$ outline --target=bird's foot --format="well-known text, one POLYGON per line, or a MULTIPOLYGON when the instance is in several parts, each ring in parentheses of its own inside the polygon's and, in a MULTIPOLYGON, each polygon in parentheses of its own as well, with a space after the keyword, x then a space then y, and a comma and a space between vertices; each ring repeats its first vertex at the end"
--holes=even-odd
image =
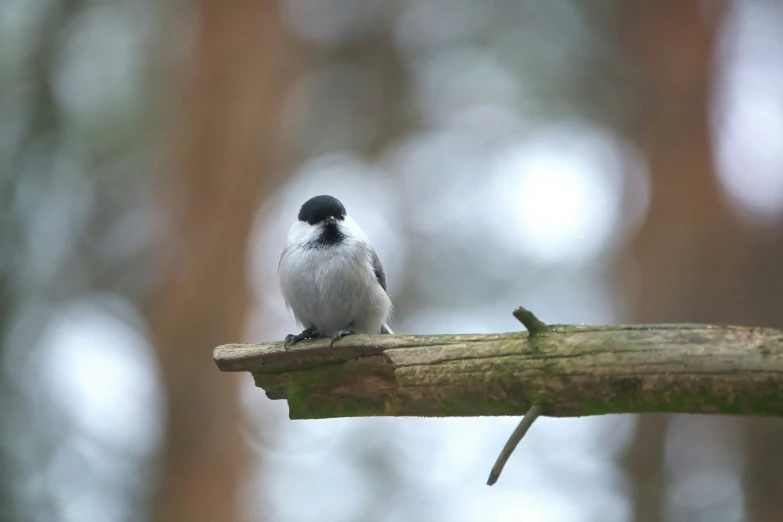
POLYGON ((314 339, 320 336, 317 331, 314 327, 311 327, 302 331, 300 334, 289 334, 285 337, 284 344, 284 349, 288 350, 288 347, 294 345, 300 341, 308 339, 314 339))
POLYGON ((350 335, 355 334, 355 332, 349 328, 348 328, 337 331, 331 337, 330 347, 334 346, 334 343, 338 341, 344 337, 350 335))

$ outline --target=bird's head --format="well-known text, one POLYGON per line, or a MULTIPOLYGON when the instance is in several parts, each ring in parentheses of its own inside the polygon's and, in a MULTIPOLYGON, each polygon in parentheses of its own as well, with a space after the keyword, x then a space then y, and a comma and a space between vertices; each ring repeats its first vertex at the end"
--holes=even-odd
POLYGON ((345 207, 337 198, 327 195, 319 195, 307 200, 302 206, 298 215, 298 220, 293 226, 288 240, 312 247, 326 247, 342 243, 345 239, 357 235, 362 235, 360 230, 353 220, 348 216, 345 207))

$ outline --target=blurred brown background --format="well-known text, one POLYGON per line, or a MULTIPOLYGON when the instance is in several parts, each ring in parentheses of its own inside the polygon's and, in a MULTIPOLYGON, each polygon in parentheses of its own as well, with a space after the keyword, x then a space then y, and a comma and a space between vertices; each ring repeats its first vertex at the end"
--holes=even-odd
POLYGON ((783 420, 678 416, 617 416, 539 421, 513 457, 498 486, 483 485, 491 464, 518 418, 288 421, 286 405, 268 401, 247 375, 221 374, 210 360, 212 347, 227 342, 281 339, 296 328, 277 291, 277 257, 302 201, 324 192, 340 198, 369 235, 386 267, 398 333, 493 332, 521 329, 509 312, 522 303, 550 323, 705 322, 783 327, 783 4, 776 0, 710 1, 638 0, 294 0, 172 1, 3 0, 0 11, 0 520, 60 522, 491 521, 783 521, 783 420))

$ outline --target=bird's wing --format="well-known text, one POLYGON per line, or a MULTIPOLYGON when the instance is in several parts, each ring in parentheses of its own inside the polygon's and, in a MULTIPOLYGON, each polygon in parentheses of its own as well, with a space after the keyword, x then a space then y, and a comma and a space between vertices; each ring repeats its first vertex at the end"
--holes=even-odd
POLYGON ((387 288, 386 278, 384 270, 380 260, 377 254, 373 248, 368 245, 368 248, 372 266, 373 271, 375 275, 376 279, 385 292, 387 288))
MULTIPOLYGON (((384 291, 387 291, 387 285, 385 273, 381 262, 374 249, 368 245, 369 252, 373 271, 377 281, 384 291)), ((381 327, 380 334, 389 334, 393 335, 393 332, 388 325, 384 323, 381 327)))

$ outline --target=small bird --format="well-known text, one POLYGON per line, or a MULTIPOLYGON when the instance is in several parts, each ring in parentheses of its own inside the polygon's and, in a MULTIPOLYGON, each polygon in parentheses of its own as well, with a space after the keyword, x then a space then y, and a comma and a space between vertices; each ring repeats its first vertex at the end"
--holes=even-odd
POLYGON ((368 243, 365 234, 338 199, 328 195, 319 195, 308 200, 301 207, 297 220, 290 228, 286 244, 280 259, 278 272, 283 295, 288 308, 292 310, 297 321, 304 329, 300 334, 287 334, 284 345, 286 349, 302 340, 331 336, 331 345, 348 335, 356 333, 377 334, 393 334, 387 323, 392 311, 392 304, 386 290, 386 278, 383 267, 374 249, 368 243))

